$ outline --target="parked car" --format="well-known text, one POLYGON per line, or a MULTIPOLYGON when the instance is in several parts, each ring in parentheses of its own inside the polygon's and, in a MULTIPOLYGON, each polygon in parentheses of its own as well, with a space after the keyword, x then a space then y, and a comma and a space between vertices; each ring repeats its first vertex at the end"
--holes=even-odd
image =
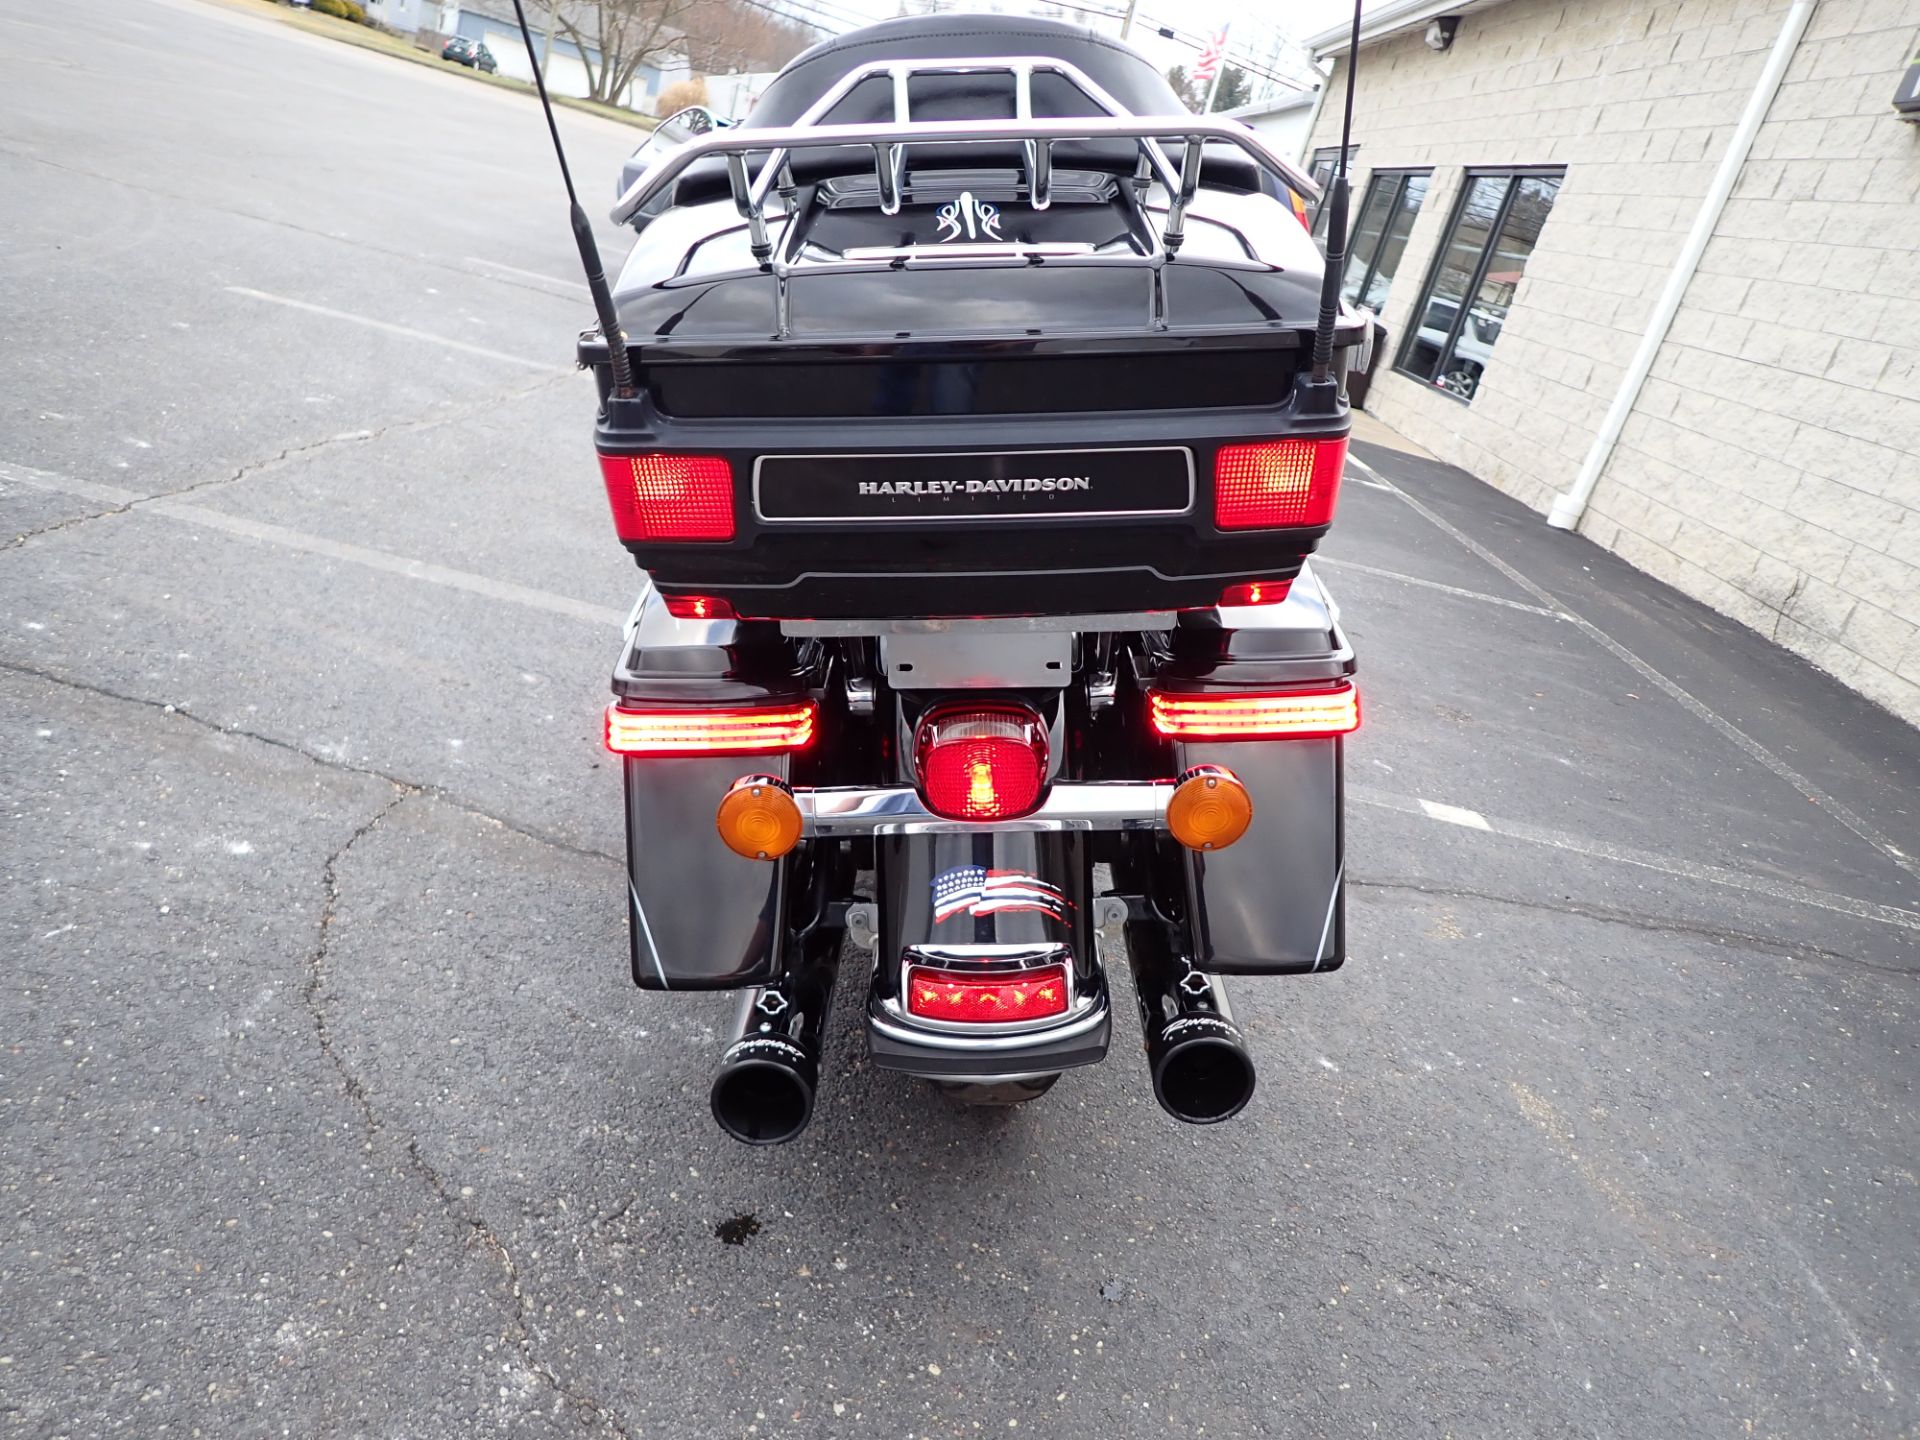
POLYGON ((497 71, 497 62, 483 41, 457 36, 448 40, 443 47, 440 58, 491 74, 497 71))

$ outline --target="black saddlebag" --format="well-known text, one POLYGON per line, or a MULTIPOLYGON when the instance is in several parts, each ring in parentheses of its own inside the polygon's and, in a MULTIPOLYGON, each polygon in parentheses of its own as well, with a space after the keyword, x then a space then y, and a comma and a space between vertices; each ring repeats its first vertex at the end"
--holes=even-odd
MULTIPOLYGON (((1338 969, 1345 959, 1343 736, 1323 738, 1179 741, 1173 744, 1176 772, 1207 764, 1228 767, 1245 783, 1255 805, 1251 828, 1234 845, 1206 854, 1167 843, 1184 860, 1192 958, 1198 969, 1221 974, 1264 975, 1309 973, 1338 969)), ((1280 693, 1337 687, 1354 673, 1354 658, 1331 603, 1309 567, 1282 606, 1236 608, 1187 618, 1173 630, 1150 636, 1135 677, 1137 685, 1166 694, 1280 693)))
MULTIPOLYGON (((626 756, 622 758, 629 869, 629 912, 632 973, 635 984, 648 989, 725 989, 771 983, 783 969, 790 907, 804 902, 804 862, 798 855, 773 863, 743 858, 724 845, 715 826, 715 809, 733 781, 749 771, 789 778, 788 754, 755 756, 626 756)), ((809 648, 781 638, 773 627, 674 619, 655 594, 648 594, 613 677, 615 704, 648 710, 686 708, 697 713, 718 706, 756 707, 805 697, 808 682, 809 648)))

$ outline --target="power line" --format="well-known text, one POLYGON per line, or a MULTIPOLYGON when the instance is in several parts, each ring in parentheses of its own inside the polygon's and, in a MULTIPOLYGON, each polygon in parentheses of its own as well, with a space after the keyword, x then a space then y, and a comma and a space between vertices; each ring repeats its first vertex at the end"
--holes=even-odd
POLYGON ((763 0, 737 0, 737 2, 769 14, 788 22, 831 31, 832 27, 859 28, 876 22, 869 16, 856 17, 847 13, 835 13, 826 8, 826 0, 778 0, 774 3, 767 3, 763 0), (805 13, 796 15, 795 10, 805 13))
MULTIPOLYGON (((1253 63, 1251 59, 1240 61, 1234 59, 1230 45, 1226 63, 1266 79, 1302 90, 1317 89, 1322 80, 1316 72, 1309 78, 1299 72, 1279 73, 1253 63)), ((1152 16, 1140 15, 1136 20, 1152 27, 1164 37, 1176 39, 1197 49, 1203 49, 1210 39, 1164 23, 1152 16)))
MULTIPOLYGON (((740 3, 788 22, 835 33, 835 28, 857 29, 877 22, 870 16, 849 14, 843 0, 766 0, 736 0, 740 3)), ((1225 63, 1250 75, 1303 92, 1317 89, 1322 80, 1317 72, 1275 71, 1249 57, 1235 57, 1230 47, 1225 63)), ((1136 20, 1161 34, 1197 49, 1204 48, 1207 39, 1179 27, 1167 25, 1150 15, 1138 14, 1136 20)), ((1077 3, 1073 0, 1035 0, 1056 9, 1117 21, 1122 20, 1122 12, 1102 6, 1077 3)))

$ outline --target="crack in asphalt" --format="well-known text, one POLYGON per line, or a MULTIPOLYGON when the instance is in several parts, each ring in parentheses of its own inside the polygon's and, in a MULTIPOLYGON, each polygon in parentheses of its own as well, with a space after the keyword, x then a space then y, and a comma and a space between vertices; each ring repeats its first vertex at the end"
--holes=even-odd
MULTIPOLYGON (((275 737, 219 724, 172 703, 126 693, 1 659, 0 669, 125 704, 155 710, 217 734, 247 739, 296 756, 326 770, 383 781, 397 792, 369 816, 326 859, 322 868, 323 905, 316 942, 307 964, 300 999, 312 1022, 320 1051, 340 1078, 342 1090, 362 1121, 370 1148, 384 1130, 365 1083, 349 1066, 336 1045, 322 995, 326 964, 331 952, 340 896, 340 867, 351 850, 408 800, 429 799, 499 826, 532 841, 582 857, 624 863, 616 857, 533 831, 471 806, 438 787, 415 782, 369 767, 355 766, 315 754, 275 737)), ((587 1426, 597 1425, 626 1440, 631 1435, 619 1417, 569 1383, 539 1353, 519 1265, 484 1217, 463 1211, 446 1179, 420 1151, 418 1139, 408 1135, 404 1144, 408 1169, 424 1184, 448 1218, 466 1226, 472 1240, 489 1254, 507 1279, 514 1343, 530 1373, 539 1377, 587 1426)))
MULTIPOLYGON (((379 780, 422 798, 428 798, 535 843, 573 856, 624 866, 627 858, 543 832, 486 810, 439 785, 410 779, 369 766, 359 766, 324 756, 277 737, 229 725, 198 715, 179 704, 127 693, 7 659, 0 659, 1 670, 120 702, 157 710, 218 734, 248 739, 299 757, 327 770, 379 780)), ((1568 903, 1558 904, 1483 891, 1392 878, 1372 879, 1349 877, 1352 887, 1485 902, 1546 913, 1575 916, 1653 933, 1668 933, 1738 943, 1785 957, 1824 960, 1902 978, 1920 976, 1920 969, 1880 964, 1825 947, 1606 908, 1568 903)))
MULTIPOLYGON (((438 1168, 422 1154, 418 1138, 408 1135, 403 1146, 408 1169, 418 1178, 450 1221, 467 1227, 469 1242, 482 1248, 499 1267, 506 1281, 514 1343, 527 1370, 536 1376, 589 1427, 598 1425, 627 1440, 631 1437, 623 1422, 592 1396, 576 1388, 540 1355, 519 1266, 484 1216, 467 1210, 458 1203, 455 1190, 438 1168)), ((342 1090, 362 1120, 370 1150, 385 1129, 365 1083, 347 1062, 335 1042, 322 992, 339 912, 341 866, 348 854, 401 806, 426 792, 394 781, 397 792, 364 821, 326 858, 322 869, 323 905, 316 942, 306 967, 300 998, 311 1020, 320 1051, 340 1079, 342 1090)))
MULTIPOLYGON (((341 865, 351 850, 409 800, 429 799, 499 826, 532 841, 587 858, 616 861, 616 857, 535 832, 468 805, 438 787, 418 783, 369 767, 354 766, 311 753, 279 738, 221 725, 171 703, 128 694, 2 659, 0 669, 129 705, 155 710, 217 734, 247 739, 293 755, 330 771, 383 781, 397 792, 357 826, 323 862, 321 881, 324 895, 316 942, 307 962, 299 998, 312 1023, 320 1051, 339 1078, 343 1092, 361 1119, 370 1149, 384 1128, 365 1083, 346 1062, 336 1044, 321 992, 338 916, 341 865)), ((626 1440, 631 1435, 618 1416, 565 1380, 550 1363, 540 1357, 519 1265, 483 1216, 463 1211, 445 1177, 421 1152, 417 1138, 407 1136, 404 1146, 408 1168, 423 1184, 449 1219, 467 1227, 471 1239, 489 1254, 507 1279, 514 1343, 530 1373, 536 1375, 588 1426, 597 1425, 626 1440)))
POLYGON ((1619 925, 1652 934, 1675 934, 1741 944, 1788 958, 1825 960, 1900 978, 1920 977, 1920 969, 1878 964, 1854 955, 1809 943, 1788 941, 1673 919, 1648 916, 1628 911, 1569 903, 1558 904, 1483 891, 1392 879, 1365 879, 1350 877, 1347 883, 1355 888, 1415 894, 1434 898, 1474 900, 1544 913, 1579 917, 1601 923, 1619 925))
POLYGON ((413 780, 369 766, 359 766, 310 751, 290 741, 202 716, 180 704, 124 692, 9 659, 0 658, 0 670, 119 702, 155 710, 220 735, 246 739, 298 757, 329 771, 377 780, 437 802, 529 841, 573 856, 625 866, 626 857, 550 834, 484 809, 443 786, 430 782, 413 780))
POLYGON ((322 439, 288 446, 273 455, 238 466, 232 474, 207 478, 173 489, 140 496, 108 508, 68 518, 15 535, 3 548, 17 548, 36 538, 109 517, 128 513, 152 504, 234 484, 287 464, 339 446, 370 443, 392 435, 418 433, 459 421, 501 404, 511 403, 573 378, 575 372, 563 372, 528 384, 504 389, 433 413, 394 421, 374 428, 343 432, 322 439))

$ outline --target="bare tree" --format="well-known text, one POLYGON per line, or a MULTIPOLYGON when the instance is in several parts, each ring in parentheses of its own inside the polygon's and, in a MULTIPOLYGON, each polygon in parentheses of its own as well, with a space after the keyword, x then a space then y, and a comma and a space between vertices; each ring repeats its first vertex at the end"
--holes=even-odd
POLYGON ((813 43, 816 33, 806 27, 739 0, 715 0, 699 29, 688 32, 686 52, 693 69, 709 74, 776 70, 813 43))
POLYGON ((683 57, 697 71, 719 73, 754 65, 776 66, 805 47, 811 37, 802 26, 788 24, 739 0, 555 0, 555 25, 579 52, 586 71, 590 94, 594 99, 618 105, 640 68, 683 57))

